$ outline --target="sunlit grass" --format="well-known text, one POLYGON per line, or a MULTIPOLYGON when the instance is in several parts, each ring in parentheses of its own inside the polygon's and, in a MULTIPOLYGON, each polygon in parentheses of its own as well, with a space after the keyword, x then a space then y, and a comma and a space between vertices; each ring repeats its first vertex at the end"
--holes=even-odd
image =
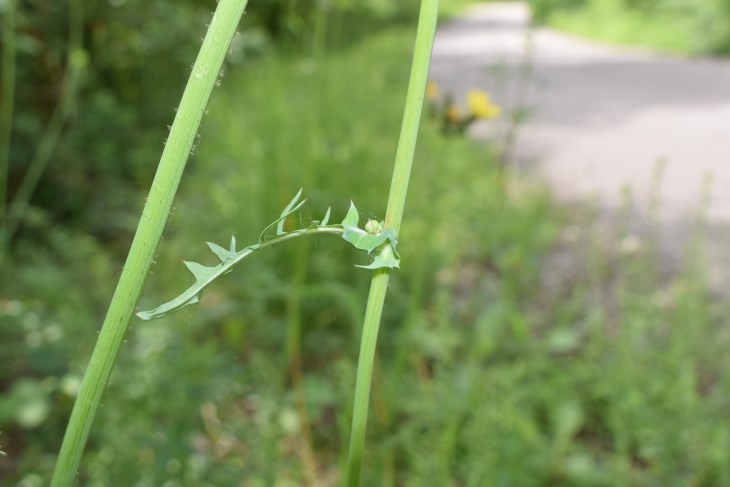
POLYGON ((685 15, 674 15, 659 11, 650 13, 635 9, 627 8, 620 0, 592 0, 580 7, 557 9, 548 18, 548 26, 579 36, 606 42, 630 46, 639 46, 666 52, 685 55, 693 53, 698 47, 693 19, 685 15))
POLYGON ((443 0, 440 4, 440 16, 445 19, 451 17, 464 13, 469 7, 479 3, 477 0, 443 0))

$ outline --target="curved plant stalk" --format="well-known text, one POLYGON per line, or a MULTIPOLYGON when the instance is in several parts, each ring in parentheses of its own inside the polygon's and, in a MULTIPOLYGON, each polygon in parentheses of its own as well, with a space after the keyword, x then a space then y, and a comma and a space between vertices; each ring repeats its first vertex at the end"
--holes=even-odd
MULTIPOLYGON (((399 232, 406 199, 418 129, 420 121, 438 13, 438 0, 422 0, 416 37, 414 54, 399 142, 395 162, 384 226, 384 232, 390 232, 397 237, 399 232)), ((373 274, 364 321, 357 374, 348 463, 347 483, 349 487, 359 486, 360 480, 375 350, 384 301, 390 272, 389 268, 379 268, 373 274)), ((386 260, 392 248, 388 246, 382 249, 381 254, 386 260)))
POLYGON ((329 224, 330 210, 328 209, 322 221, 314 221, 307 227, 287 232, 283 229, 286 218, 301 208, 307 200, 300 200, 302 193, 301 188, 275 221, 268 225, 261 233, 257 243, 236 251, 236 238, 232 238, 230 248, 226 249, 208 241, 208 246, 221 262, 217 265, 210 267, 194 262, 184 261, 185 265, 195 277, 195 283, 175 298, 149 311, 138 312, 137 316, 144 320, 151 320, 165 316, 186 306, 198 303, 204 290, 218 278, 230 272, 234 266, 258 250, 278 244, 301 236, 317 234, 334 234, 340 236, 356 248, 370 253, 377 249, 387 248, 391 249, 386 258, 382 256, 383 252, 376 254, 372 263, 366 266, 356 266, 367 269, 396 268, 400 265, 396 249, 397 241, 391 232, 382 231, 382 225, 370 219, 363 229, 359 228, 359 213, 352 202, 345 218, 341 224, 329 224), (274 237, 268 236, 275 226, 276 230, 274 237))
POLYGON ((53 152, 62 136, 64 125, 72 113, 79 84, 86 62, 86 55, 83 50, 83 0, 73 0, 69 5, 69 25, 66 68, 62 82, 60 99, 40 140, 37 149, 19 186, 8 212, 5 228, 4 237, 6 244, 11 241, 18 226, 24 218, 34 192, 51 159, 53 152))
POLYGON ((300 229, 290 232, 283 232, 283 223, 287 217, 303 206, 306 200, 298 202, 303 190, 300 191, 284 210, 278 219, 266 227, 260 235, 257 243, 236 251, 236 239, 232 237, 230 247, 226 249, 211 242, 207 242, 210 249, 221 261, 218 265, 211 267, 194 262, 184 261, 186 266, 194 276, 196 280, 194 284, 175 298, 163 304, 152 310, 138 312, 137 316, 144 320, 150 320, 162 317, 189 305, 198 303, 203 291, 218 278, 230 272, 234 266, 258 250, 284 242, 300 236, 325 233, 342 235, 344 231, 342 225, 327 225, 330 213, 329 209, 322 222, 314 222, 307 228, 300 229), (268 232, 277 226, 276 236, 268 239, 268 232))
POLYGON ((220 0, 210 24, 186 87, 176 115, 122 273, 113 297, 79 392, 60 451, 51 486, 64 487, 73 485, 81 458, 97 408, 116 361, 135 307, 150 269, 166 223, 174 197, 201 120, 229 46, 248 0, 220 0))

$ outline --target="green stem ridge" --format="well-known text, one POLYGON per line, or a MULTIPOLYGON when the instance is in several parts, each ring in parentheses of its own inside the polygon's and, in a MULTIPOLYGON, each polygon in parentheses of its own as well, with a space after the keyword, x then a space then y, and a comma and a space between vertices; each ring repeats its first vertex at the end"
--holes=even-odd
MULTIPOLYGON (((398 148, 396 155, 394 168, 385 220, 385 230, 398 237, 403 214, 422 109, 438 12, 438 0, 422 0, 412 66, 398 148)), ((357 374, 348 463, 347 487, 357 487, 360 481, 373 367, 377 338, 390 272, 388 268, 376 269, 373 274, 364 321, 357 374)), ((381 252, 388 252, 393 250, 391 246, 384 246, 381 252)))
POLYGON ((399 142, 396 154, 394 167, 385 219, 385 229, 391 229, 397 236, 400 229, 411 172, 412 165, 425 94, 438 13, 439 0, 422 0, 412 65, 399 142))
POLYGON ((60 451, 51 486, 64 487, 73 485, 95 414, 116 361, 137 302, 150 269, 166 223, 175 194, 207 104, 230 44, 248 0, 220 0, 207 32, 184 92, 165 147, 122 273, 93 352, 74 407, 60 451))

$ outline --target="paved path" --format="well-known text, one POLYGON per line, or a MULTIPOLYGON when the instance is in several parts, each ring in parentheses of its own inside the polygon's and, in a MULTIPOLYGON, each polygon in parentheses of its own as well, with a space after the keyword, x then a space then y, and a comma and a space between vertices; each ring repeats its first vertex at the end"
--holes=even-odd
MULTIPOLYGON (((508 110, 527 109, 528 120, 518 132, 512 155, 513 163, 543 175, 563 200, 590 200, 609 210, 620 206, 625 187, 633 194, 639 214, 645 209, 652 188, 656 188, 657 161, 664 161, 659 219, 668 238, 681 240, 688 222, 695 217, 710 179, 712 202, 707 214, 713 236, 714 255, 722 255, 723 243, 730 243, 730 61, 705 59, 689 60, 651 53, 646 50, 612 47, 563 35, 547 29, 530 30, 528 8, 520 2, 488 3, 473 7, 463 17, 439 28, 434 51, 431 77, 458 95, 475 88, 485 89, 508 110)), ((494 137, 497 125, 489 123, 474 127, 474 136, 494 137)))

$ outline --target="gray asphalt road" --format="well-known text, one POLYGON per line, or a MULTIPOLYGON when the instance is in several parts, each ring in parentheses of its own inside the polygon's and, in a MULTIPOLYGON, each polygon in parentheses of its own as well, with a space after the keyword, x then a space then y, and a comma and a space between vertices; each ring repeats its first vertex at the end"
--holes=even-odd
MULTIPOLYGON (((559 197, 567 201, 593 201, 609 211, 621 205, 627 190, 633 195, 638 215, 645 211, 652 190, 661 189, 658 218, 673 253, 680 254, 685 235, 709 189, 712 199, 707 215, 711 231, 713 262, 725 263, 723 245, 730 242, 730 68, 730 60, 682 59, 641 50, 608 46, 563 35, 547 29, 530 29, 528 7, 518 2, 480 4, 467 12, 464 16, 440 28, 434 48, 431 77, 457 96, 475 88, 485 89, 508 110, 526 110, 528 120, 519 128, 511 157, 514 165, 545 178, 559 197), (657 187, 657 161, 663 161, 663 172, 657 187)), ((492 122, 474 127, 473 136, 498 139, 504 127, 492 122)))

